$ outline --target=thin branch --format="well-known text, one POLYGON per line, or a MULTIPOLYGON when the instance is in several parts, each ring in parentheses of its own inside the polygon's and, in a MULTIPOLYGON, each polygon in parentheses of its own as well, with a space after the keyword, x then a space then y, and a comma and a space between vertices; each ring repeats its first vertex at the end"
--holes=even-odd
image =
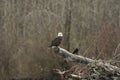
POLYGON ((120 43, 119 43, 116 48, 115 50, 113 59, 115 59, 120 56, 120 54, 117 55, 117 53, 120 47, 120 43))

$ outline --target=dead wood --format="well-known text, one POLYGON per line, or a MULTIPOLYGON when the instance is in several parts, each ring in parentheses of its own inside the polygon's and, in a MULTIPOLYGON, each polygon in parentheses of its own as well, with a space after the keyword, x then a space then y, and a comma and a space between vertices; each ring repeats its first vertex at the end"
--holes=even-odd
POLYGON ((54 49, 55 53, 63 57, 65 60, 74 62, 78 63, 78 65, 76 66, 74 66, 68 70, 64 71, 62 71, 58 69, 54 69, 56 73, 60 75, 61 76, 61 80, 69 80, 67 79, 72 78, 72 80, 86 80, 84 79, 89 80, 119 80, 120 78, 120 68, 119 68, 116 66, 111 65, 111 64, 106 61, 99 60, 95 60, 82 56, 73 54, 66 50, 62 48, 58 47, 57 47, 55 48, 54 49), (81 72, 82 69, 79 69, 77 68, 80 68, 79 65, 80 64, 84 64, 87 65, 82 68, 84 68, 83 70, 85 71, 81 72), (77 73, 75 72, 76 70, 77 69, 78 69, 78 72, 77 73))

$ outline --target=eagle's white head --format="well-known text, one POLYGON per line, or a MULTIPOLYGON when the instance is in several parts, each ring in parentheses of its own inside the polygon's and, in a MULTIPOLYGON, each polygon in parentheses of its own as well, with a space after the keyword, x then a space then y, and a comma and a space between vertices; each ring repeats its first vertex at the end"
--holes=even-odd
POLYGON ((62 38, 63 35, 61 31, 60 33, 59 31, 58 36, 61 36, 62 38))

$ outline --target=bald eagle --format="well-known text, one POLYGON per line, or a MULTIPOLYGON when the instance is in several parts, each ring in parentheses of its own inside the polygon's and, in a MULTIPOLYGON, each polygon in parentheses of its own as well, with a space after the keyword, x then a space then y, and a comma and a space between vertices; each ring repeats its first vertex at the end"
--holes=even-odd
POLYGON ((57 37, 53 40, 52 41, 49 47, 56 47, 60 45, 62 40, 63 34, 60 32, 59 32, 57 37))
POLYGON ((74 54, 78 55, 78 48, 77 48, 73 51, 73 55, 74 54))

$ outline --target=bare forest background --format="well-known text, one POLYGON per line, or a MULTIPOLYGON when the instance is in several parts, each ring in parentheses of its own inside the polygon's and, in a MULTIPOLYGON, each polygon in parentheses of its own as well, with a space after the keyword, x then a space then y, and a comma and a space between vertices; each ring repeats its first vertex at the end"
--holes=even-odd
POLYGON ((54 68, 63 68, 63 59, 57 56, 56 55, 51 49, 48 49, 48 46, 53 38, 58 35, 56 34, 61 31, 64 35, 64 39, 61 45, 61 47, 65 48, 71 52, 76 48, 79 48, 79 55, 82 55, 93 59, 112 60, 117 61, 117 66, 120 67, 119 60, 120 62, 120 6, 120 0, 0 0, 0 80, 5 80, 11 78, 23 78, 30 77, 39 78, 43 78, 46 80, 54 80, 51 71, 54 68))

